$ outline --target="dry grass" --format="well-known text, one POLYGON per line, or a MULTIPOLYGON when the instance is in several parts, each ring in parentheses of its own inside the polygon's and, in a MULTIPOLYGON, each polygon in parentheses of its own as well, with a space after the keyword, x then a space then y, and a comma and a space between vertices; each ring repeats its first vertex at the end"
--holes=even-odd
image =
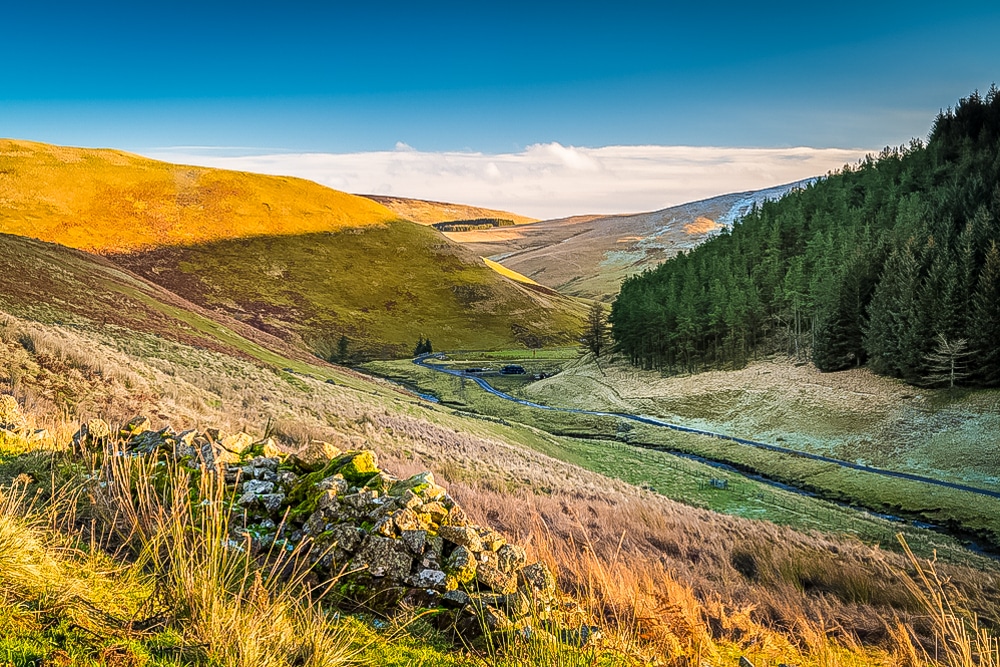
POLYGON ((113 449, 104 453, 104 465, 96 472, 90 491, 94 510, 106 530, 111 530, 121 544, 129 546, 145 569, 153 573, 164 624, 179 629, 187 644, 199 647, 210 663, 235 667, 279 667, 283 666, 328 667, 343 664, 351 657, 350 636, 330 623, 330 619, 304 583, 308 570, 298 565, 297 553, 277 552, 265 570, 250 555, 249 544, 235 544, 229 535, 232 516, 223 478, 215 474, 200 475, 194 494, 189 472, 168 464, 165 470, 153 460, 126 456, 113 449))

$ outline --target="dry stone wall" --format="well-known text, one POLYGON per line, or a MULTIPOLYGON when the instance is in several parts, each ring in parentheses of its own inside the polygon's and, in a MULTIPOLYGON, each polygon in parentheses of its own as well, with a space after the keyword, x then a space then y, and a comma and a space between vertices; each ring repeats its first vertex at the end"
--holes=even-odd
POLYGON ((80 450, 104 446, 114 434, 128 452, 174 460, 193 469, 224 476, 233 505, 233 546, 246 545, 260 555, 294 551, 305 555, 318 591, 326 589, 346 603, 391 616, 401 606, 429 608, 438 626, 474 638, 486 632, 518 632, 525 635, 557 637, 576 644, 596 638, 596 628, 581 624, 580 608, 557 596, 555 577, 542 562, 529 562, 525 550, 489 527, 474 524, 429 471, 402 480, 378 467, 376 453, 361 447, 343 450, 328 442, 313 442, 288 455, 272 439, 256 440, 245 433, 225 434, 216 430, 194 431, 150 430, 148 418, 139 417, 114 430, 99 419, 84 424, 73 440, 80 450))

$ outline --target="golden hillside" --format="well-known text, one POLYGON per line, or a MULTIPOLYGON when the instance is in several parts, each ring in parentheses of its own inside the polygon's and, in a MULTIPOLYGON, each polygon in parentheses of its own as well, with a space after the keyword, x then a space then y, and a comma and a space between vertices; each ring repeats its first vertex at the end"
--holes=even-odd
POLYGON ((388 208, 400 216, 412 221, 422 224, 429 225, 437 223, 490 218, 504 219, 513 221, 517 225, 537 222, 537 219, 519 215, 510 212, 467 205, 415 199, 377 195, 361 195, 388 208))
POLYGON ((169 245, 180 245, 267 235, 294 235, 381 224, 398 218, 394 212, 368 199, 339 192, 306 180, 170 164, 115 150, 70 148, 16 140, 0 139, 0 230, 94 252, 127 252, 169 245))

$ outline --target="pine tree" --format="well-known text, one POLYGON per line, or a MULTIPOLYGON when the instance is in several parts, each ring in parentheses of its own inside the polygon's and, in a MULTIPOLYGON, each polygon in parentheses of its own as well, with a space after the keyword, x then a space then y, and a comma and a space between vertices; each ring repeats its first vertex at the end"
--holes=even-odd
POLYGON ((967 378, 970 374, 967 370, 968 357, 972 354, 968 349, 968 341, 964 339, 949 340, 944 334, 938 334, 936 341, 937 345, 934 351, 926 355, 929 372, 923 378, 928 385, 947 385, 949 389, 953 389, 956 384, 967 378))
POLYGON ((595 302, 589 311, 586 326, 582 340, 584 344, 596 357, 600 356, 601 351, 605 348, 607 340, 607 325, 605 317, 605 309, 603 303, 595 302))
POLYGON ((987 253, 974 296, 969 326, 970 349, 976 356, 976 369, 973 377, 980 384, 988 386, 1000 386, 1000 248, 995 240, 987 253))

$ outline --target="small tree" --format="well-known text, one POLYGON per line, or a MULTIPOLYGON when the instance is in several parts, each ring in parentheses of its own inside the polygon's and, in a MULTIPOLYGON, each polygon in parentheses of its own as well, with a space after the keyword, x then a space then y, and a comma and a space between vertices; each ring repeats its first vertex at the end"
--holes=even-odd
POLYGON ((603 304, 598 302, 593 305, 588 314, 586 325, 582 339, 583 344, 598 358, 602 349, 606 346, 607 340, 607 326, 605 314, 605 308, 603 304))
POLYGON ((966 369, 966 361, 971 353, 967 350, 968 344, 966 339, 949 340, 941 333, 936 338, 937 344, 935 350, 925 356, 929 372, 923 379, 929 384, 937 385, 947 384, 950 389, 954 388, 956 382, 960 382, 968 377, 969 373, 966 369))
POLYGON ((337 347, 337 355, 338 361, 342 363, 347 359, 349 344, 349 340, 346 335, 341 335, 337 347))
POLYGON ((432 353, 433 351, 430 339, 425 339, 420 336, 413 352, 413 356, 418 356, 432 353))

